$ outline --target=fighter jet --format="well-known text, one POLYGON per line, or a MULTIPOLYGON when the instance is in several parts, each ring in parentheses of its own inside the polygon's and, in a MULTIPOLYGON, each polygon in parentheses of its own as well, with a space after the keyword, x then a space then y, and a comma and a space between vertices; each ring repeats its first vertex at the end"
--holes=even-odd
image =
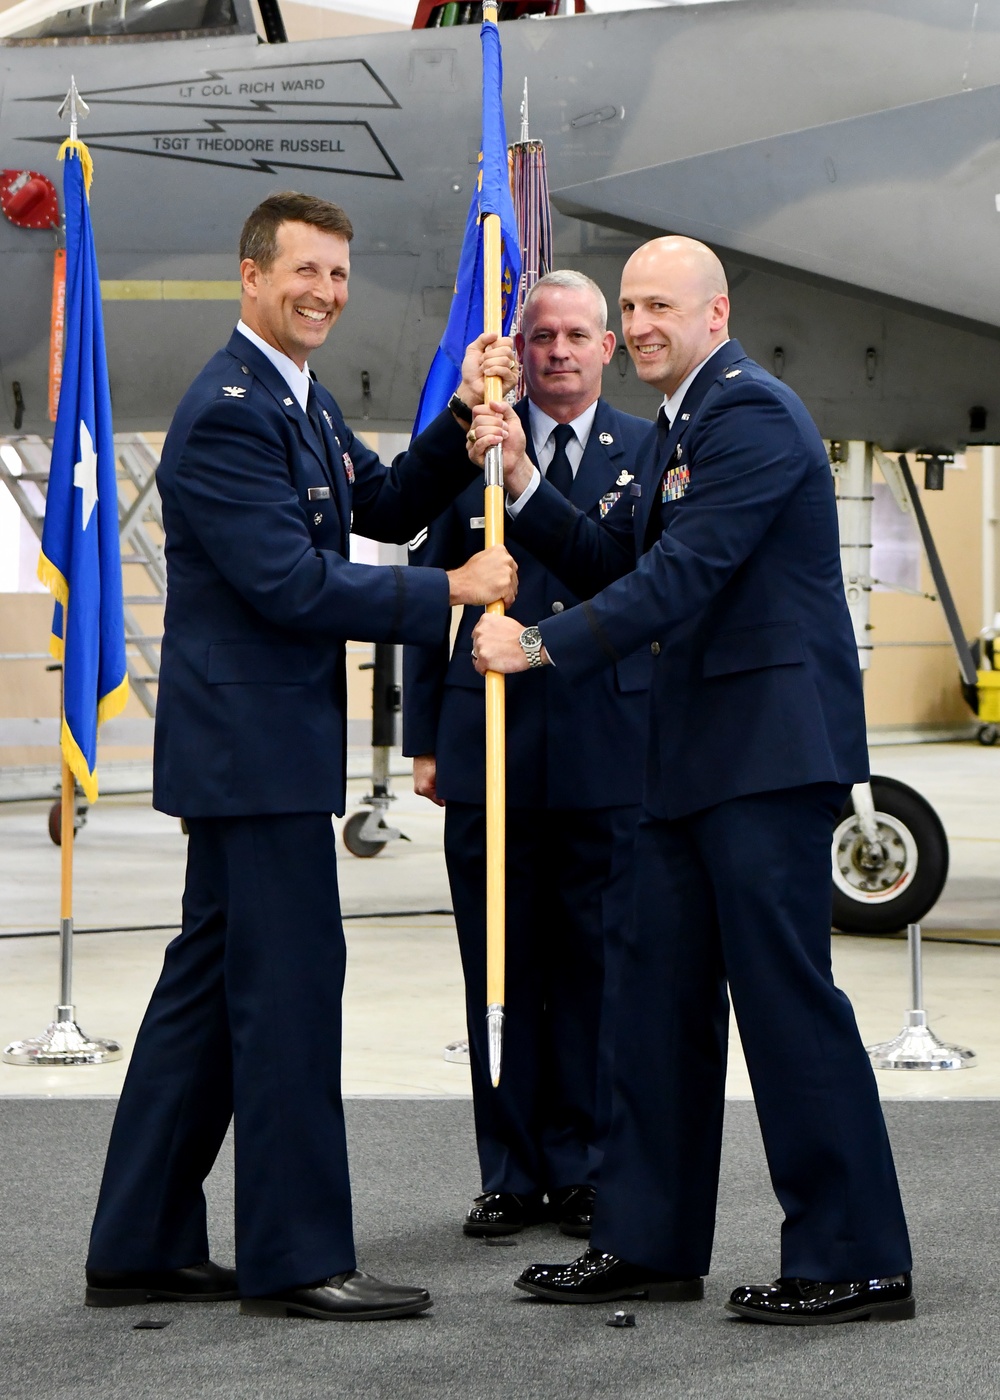
MULTIPOLYGON (((532 136, 544 140, 554 206, 557 262, 591 272, 614 304, 621 264, 639 239, 668 230, 705 238, 724 258, 734 292, 735 329, 750 353, 800 392, 827 438, 877 441, 883 448, 951 449, 1000 438, 1000 0, 725 0, 719 3, 596 15, 523 18, 502 24, 509 131, 516 133, 523 81, 528 79, 532 136)), ((471 24, 286 44, 274 0, 263 8, 273 42, 259 42, 248 0, 107 0, 54 15, 0 41, 0 206, 32 209, 32 172, 58 184, 57 147, 66 130, 56 114, 73 76, 92 113, 82 129, 98 168, 91 204, 102 272, 116 426, 121 430, 163 428, 191 376, 229 332, 237 309, 236 236, 245 213, 267 192, 294 186, 332 197, 347 208, 355 224, 351 303, 317 366, 353 422, 405 432, 446 317, 478 148, 481 68, 477 27, 471 24)), ((0 219, 0 432, 47 432, 53 229, 0 219)), ((606 387, 614 403, 643 414, 654 407, 621 350, 606 387)))
MULTIPOLYGON (((530 93, 531 136, 544 141, 554 207, 555 263, 591 273, 614 306, 622 264, 639 240, 669 231, 701 237, 721 253, 733 289, 735 331, 751 354, 801 394, 826 438, 939 454, 1000 440, 1000 0, 722 0, 716 3, 576 16, 525 15, 502 24, 508 132, 516 132, 523 82, 530 93)), ((232 330, 239 294, 236 242, 244 216, 268 192, 296 187, 337 200, 353 218, 351 302, 315 366, 355 426, 406 432, 447 316, 480 142, 481 59, 476 23, 435 26, 432 0, 421 0, 414 30, 287 44, 276 0, 259 0, 267 42, 258 37, 249 0, 109 0, 58 12, 58 1, 33 0, 0 19, 0 317, 0 435, 49 432, 49 359, 53 258, 58 238, 56 151, 66 129, 57 114, 73 76, 91 111, 82 131, 96 162, 91 209, 101 268, 113 404, 118 431, 163 429, 191 377, 232 330)), ((872 929, 920 918, 939 893, 947 868, 947 843, 936 817, 895 812, 890 791, 865 786, 834 841, 842 870, 838 925, 872 929)), ((656 399, 634 378, 623 346, 606 378, 605 392, 619 407, 652 417, 656 399)), ((547 8, 540 0, 515 0, 503 13, 547 8)), ((854 608, 862 638, 865 597, 854 608)))

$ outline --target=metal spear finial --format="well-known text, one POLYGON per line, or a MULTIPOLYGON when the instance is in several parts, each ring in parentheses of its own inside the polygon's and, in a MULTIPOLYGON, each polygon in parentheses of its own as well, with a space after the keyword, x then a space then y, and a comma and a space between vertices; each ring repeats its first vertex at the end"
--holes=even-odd
POLYGON ((71 76, 70 88, 57 114, 61 120, 68 114, 70 123, 70 140, 78 140, 78 122, 88 116, 90 111, 88 104, 81 97, 75 82, 75 76, 71 76))
POLYGON ((520 141, 525 144, 529 139, 529 120, 528 97, 528 80, 526 76, 524 82, 523 97, 520 109, 521 117, 521 126, 520 141))

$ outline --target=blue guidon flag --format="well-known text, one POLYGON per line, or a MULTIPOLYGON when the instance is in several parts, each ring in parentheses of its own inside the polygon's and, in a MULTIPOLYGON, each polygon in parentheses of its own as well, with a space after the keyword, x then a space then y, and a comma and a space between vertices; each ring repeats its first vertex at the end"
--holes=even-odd
POLYGON ((423 388, 414 425, 414 434, 421 432, 445 407, 461 381, 461 366, 467 346, 482 333, 484 326, 483 219, 487 214, 499 215, 502 233, 502 330, 508 335, 514 318, 521 267, 520 238, 512 200, 503 105, 502 54, 497 24, 485 21, 481 28, 483 63, 482 142, 477 180, 470 205, 448 323, 423 388))
POLYGON ((92 169, 90 154, 83 142, 69 140, 60 148, 59 159, 64 161, 64 198, 66 229, 66 339, 38 574, 57 599, 49 649, 63 664, 63 713, 60 748, 90 802, 99 796, 96 768, 98 724, 122 711, 128 696, 124 630, 115 457, 99 281, 88 200, 92 169))

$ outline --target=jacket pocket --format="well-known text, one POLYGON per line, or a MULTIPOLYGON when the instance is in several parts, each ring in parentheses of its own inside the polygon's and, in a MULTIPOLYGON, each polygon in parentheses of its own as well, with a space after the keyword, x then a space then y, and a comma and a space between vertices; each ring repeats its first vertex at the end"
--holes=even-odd
POLYGON ((210 644, 208 653, 207 678, 209 684, 307 684, 316 679, 319 670, 318 657, 310 647, 260 642, 219 642, 210 644))
POLYGON ((616 663, 615 668, 618 692, 623 693, 641 692, 649 689, 652 677, 653 658, 649 646, 645 646, 616 663))
POLYGON ((763 668, 804 664, 805 656, 798 623, 790 622, 739 629, 721 634, 713 639, 704 654, 702 674, 705 679, 763 668))

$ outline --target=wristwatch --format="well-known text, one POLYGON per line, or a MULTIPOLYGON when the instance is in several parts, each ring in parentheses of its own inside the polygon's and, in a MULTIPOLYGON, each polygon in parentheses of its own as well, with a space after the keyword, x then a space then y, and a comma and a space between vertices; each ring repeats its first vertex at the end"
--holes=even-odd
POLYGON ((449 401, 447 407, 450 412, 467 426, 471 426, 473 421, 473 415, 472 410, 460 397, 456 391, 449 401))
POLYGON ((543 665, 542 651, 543 643, 539 628, 535 626, 529 626, 520 633, 518 640, 523 651, 528 660, 530 668, 536 668, 543 665))

